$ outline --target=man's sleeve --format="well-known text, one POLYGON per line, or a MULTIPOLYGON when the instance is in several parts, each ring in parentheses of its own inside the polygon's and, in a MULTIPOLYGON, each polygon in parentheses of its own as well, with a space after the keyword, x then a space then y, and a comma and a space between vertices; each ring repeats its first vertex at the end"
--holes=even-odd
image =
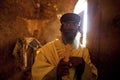
MULTIPOLYGON (((98 76, 97 68, 96 67, 91 61, 88 49, 86 47, 83 51, 83 57, 85 61, 85 70, 83 75, 86 79, 87 77, 88 75, 89 79, 86 80, 95 80, 96 80, 98 76), (90 78, 91 78, 92 79, 90 79, 90 78)), ((85 79, 81 79, 84 80, 85 80, 85 79)))
MULTIPOLYGON (((32 76, 33 80, 42 80, 49 72, 53 70, 54 66, 48 63, 47 60, 43 54, 43 52, 41 52, 41 49, 38 49, 37 53, 34 64, 33 63, 32 70, 32 76)), ((54 74, 53 73, 53 75, 54 75, 54 74)))
POLYGON ((42 80, 56 80, 57 76, 56 72, 56 68, 53 68, 47 75, 46 74, 42 80))

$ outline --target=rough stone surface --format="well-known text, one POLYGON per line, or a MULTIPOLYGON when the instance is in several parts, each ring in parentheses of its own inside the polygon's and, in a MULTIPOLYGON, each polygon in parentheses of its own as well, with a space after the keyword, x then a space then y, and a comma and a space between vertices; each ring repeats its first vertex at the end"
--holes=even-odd
MULTIPOLYGON (((0 65, 0 80, 8 80, 15 72, 16 74, 16 64, 12 55, 12 52, 14 48, 16 42, 18 38, 25 37, 29 37, 33 36, 34 29, 39 31, 39 35, 36 38, 44 45, 45 43, 50 41, 54 39, 59 36, 60 32, 59 31, 59 25, 60 27, 59 20, 59 16, 64 13, 67 12, 72 12, 72 11, 74 8, 74 6, 77 1, 78 0, 58 0, 60 1, 54 0, 0 0, 0 60, 1 58, 0 65)), ((19 76, 21 74, 20 72, 19 76)), ((17 78, 16 80, 18 80, 17 78)))

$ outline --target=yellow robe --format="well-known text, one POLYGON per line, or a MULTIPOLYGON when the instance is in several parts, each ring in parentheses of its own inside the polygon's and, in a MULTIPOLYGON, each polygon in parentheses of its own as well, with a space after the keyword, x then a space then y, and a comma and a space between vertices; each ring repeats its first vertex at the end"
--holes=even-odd
MULTIPOLYGON (((32 74, 33 80, 42 80, 43 77, 46 77, 44 76, 54 68, 56 67, 59 61, 63 56, 61 55, 63 54, 65 50, 65 46, 62 42, 61 40, 57 39, 57 40, 50 42, 44 46, 42 48, 38 49, 34 64, 33 63, 32 70, 32 74)), ((82 48, 81 46, 77 49, 73 47, 72 50, 72 55, 70 56, 75 56, 84 57, 82 58, 86 61, 84 62, 89 65, 92 73, 94 73, 97 77, 98 73, 97 75, 97 69, 91 62, 88 50, 87 48, 82 48)), ((70 73, 68 80, 73 80, 75 70, 74 72, 74 69, 72 69, 71 68, 70 73)))

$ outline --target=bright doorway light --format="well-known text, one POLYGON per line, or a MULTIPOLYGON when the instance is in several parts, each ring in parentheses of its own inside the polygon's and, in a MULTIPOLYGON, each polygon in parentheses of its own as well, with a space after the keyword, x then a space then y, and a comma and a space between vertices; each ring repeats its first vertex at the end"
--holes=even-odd
POLYGON ((86 47, 86 43, 87 31, 87 0, 78 0, 77 4, 76 4, 74 9, 74 13, 79 14, 82 12, 84 12, 83 19, 83 32, 82 45, 84 47, 86 47))

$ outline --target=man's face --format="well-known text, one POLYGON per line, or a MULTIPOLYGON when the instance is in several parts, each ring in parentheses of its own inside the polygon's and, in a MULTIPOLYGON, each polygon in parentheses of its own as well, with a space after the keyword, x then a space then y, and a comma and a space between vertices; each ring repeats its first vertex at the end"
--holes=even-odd
POLYGON ((66 43, 72 44, 74 40, 78 30, 78 26, 72 23, 63 23, 63 25, 61 27, 61 31, 63 39, 66 43))

